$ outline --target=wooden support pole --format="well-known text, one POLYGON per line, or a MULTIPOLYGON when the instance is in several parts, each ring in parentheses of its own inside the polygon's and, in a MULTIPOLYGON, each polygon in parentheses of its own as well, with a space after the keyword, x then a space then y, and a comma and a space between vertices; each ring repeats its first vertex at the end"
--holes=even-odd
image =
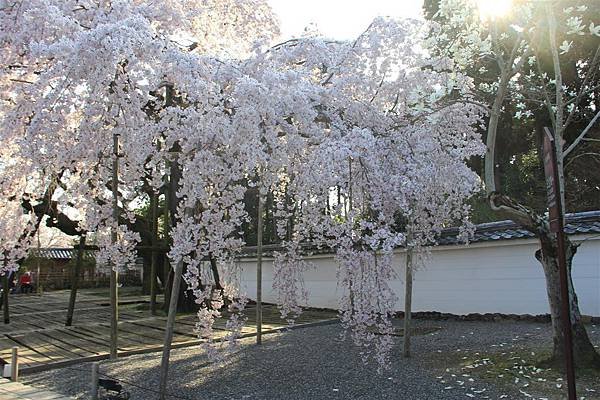
POLYGON ((404 330, 403 354, 406 358, 410 357, 411 324, 412 310, 412 296, 413 274, 413 267, 412 262, 413 254, 413 249, 407 242, 406 255, 405 296, 404 330))
POLYGON ((543 127, 545 132, 543 145, 544 167, 546 179, 547 197, 549 212, 549 224, 550 232, 556 234, 557 244, 557 255, 561 302, 561 317, 563 328, 565 370, 567 381, 568 400, 577 400, 575 368, 573 348, 573 327, 571 321, 572 316, 571 307, 571 297, 569 293, 569 283, 570 279, 566 261, 564 223, 564 185, 562 181, 562 157, 557 152, 557 147, 556 142, 561 136, 553 134, 549 127, 543 127))
POLYGON ((36 274, 35 278, 36 284, 36 293, 39 295, 43 294, 42 293, 41 278, 41 250, 40 229, 41 231, 39 224, 38 224, 36 233, 37 239, 37 246, 36 269, 36 274))
POLYGON ((6 271, 2 279, 3 285, 2 303, 3 307, 3 314, 4 324, 9 324, 10 322, 9 303, 9 271, 4 270, 6 271))
POLYGON ((151 217, 151 224, 152 236, 151 240, 152 246, 151 256, 150 279, 150 310, 152 315, 156 315, 156 275, 157 253, 155 249, 157 245, 158 225, 157 215, 158 211, 158 195, 154 192, 151 197, 150 211, 151 217))
POLYGON ((264 206, 261 192, 259 187, 258 195, 257 228, 257 284, 256 307, 256 330, 257 328, 256 344, 259 345, 262 343, 262 267, 263 245, 263 210, 264 206))
POLYGON ((178 261, 174 270, 174 275, 168 314, 167 323, 165 330, 165 335, 161 365, 160 375, 159 398, 161 400, 166 400, 166 393, 168 374, 169 361, 176 315, 178 298, 182 275, 183 265, 183 261, 178 261))
MULTIPOLYGON (((171 209, 172 205, 171 203, 176 201, 176 191, 173 191, 173 186, 171 183, 171 178, 170 174, 165 174, 164 179, 165 193, 163 215, 165 246, 166 248, 168 245, 168 237, 171 226, 171 209)), ((170 284, 171 274, 171 264, 167 254, 167 248, 164 253, 163 262, 163 278, 162 280, 164 289, 163 298, 163 310, 168 311, 170 306, 171 290, 172 285, 170 284)), ((168 160, 165 163, 165 168, 168 172, 172 170, 172 166, 168 160)))
MULTIPOLYGON (((117 359, 118 328, 118 271, 118 265, 111 265, 110 280, 110 302, 111 310, 110 333, 110 359, 117 359)), ((119 215, 118 208, 118 180, 119 158, 119 134, 113 134, 113 149, 114 157, 113 161, 112 182, 113 206, 113 225, 111 231, 111 243, 116 244, 118 237, 118 219, 119 215)))
POLYGON ((11 364, 11 381, 16 382, 18 381, 19 373, 19 366, 18 351, 18 347, 14 346, 16 347, 12 347, 11 364))
POLYGON ((97 362, 93 362, 91 367, 91 379, 90 386, 91 396, 91 400, 98 400, 99 380, 99 363, 97 362))
POLYGON ((79 245, 76 261, 72 274, 71 279, 71 289, 65 326, 71 326, 72 324, 73 316, 77 293, 80 273, 83 261, 83 256, 86 238, 85 234, 80 236, 79 245))

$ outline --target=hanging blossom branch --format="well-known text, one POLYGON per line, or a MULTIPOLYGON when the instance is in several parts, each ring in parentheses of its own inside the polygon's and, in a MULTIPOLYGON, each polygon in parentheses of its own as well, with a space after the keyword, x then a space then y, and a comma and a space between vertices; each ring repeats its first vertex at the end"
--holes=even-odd
MULTIPOLYGON (((244 208, 244 197, 258 170, 262 190, 273 193, 279 235, 285 250, 276 254, 276 283, 283 316, 291 321, 298 316, 306 295, 302 274, 309 266, 300 250, 306 242, 335 251, 338 264, 341 315, 353 341, 365 349, 364 361, 376 361, 381 369, 389 365, 391 323, 396 297, 388 282, 394 277, 393 250, 405 240, 395 221, 411 216, 424 238, 432 239, 443 225, 466 220, 469 210, 463 201, 479 189, 479 180, 465 162, 484 151, 477 128, 485 111, 469 101, 472 84, 465 76, 442 70, 450 61, 421 53, 414 44, 425 39, 420 23, 379 18, 354 42, 333 43, 313 36, 269 51, 268 44, 278 29, 265 1, 207 1, 206 7, 190 8, 187 1, 152 2, 126 1, 82 9, 73 1, 50 1, 40 6, 2 9, 3 55, 7 65, 24 65, 3 75, 0 85, 12 104, 1 117, 2 152, 22 165, 1 170, 0 191, 14 196, 29 187, 42 188, 38 171, 64 171, 61 192, 55 199, 57 209, 76 211, 81 229, 96 233, 103 244, 102 257, 118 265, 127 265, 140 236, 119 224, 120 240, 112 247, 105 235, 113 222, 110 198, 112 136, 117 133, 122 139, 120 182, 123 218, 134 222, 137 216, 128 208, 149 189, 159 193, 168 174, 172 179, 176 222, 169 233, 173 243, 168 254, 171 263, 186 265, 184 279, 199 305, 197 334, 205 339, 210 354, 219 358, 232 349, 243 325, 246 299, 239 286, 240 267, 235 262, 244 244, 240 231, 249 218, 244 208), (214 319, 223 316, 227 306, 229 335, 223 341, 213 335, 214 319), (186 32, 198 45, 192 53, 171 39, 186 32), (205 262, 213 259, 221 272, 223 284, 219 289, 205 262), (325 207, 333 188, 339 188, 340 201, 325 207), (16 87, 15 78, 35 82, 16 87)), ((16 243, 18 222, 24 230, 27 224, 15 215, 20 202, 3 202, 9 222, 1 226, 0 236, 16 243)))

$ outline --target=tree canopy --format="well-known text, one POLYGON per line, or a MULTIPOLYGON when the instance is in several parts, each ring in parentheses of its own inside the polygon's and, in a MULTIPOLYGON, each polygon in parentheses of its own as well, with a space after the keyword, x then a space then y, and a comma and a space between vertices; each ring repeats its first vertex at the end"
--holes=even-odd
POLYGON ((277 23, 265 2, 257 0, 143 2, 139 1, 87 2, 57 1, 18 1, 2 6, 2 150, 0 185, 2 271, 14 269, 43 215, 51 215, 48 223, 76 233, 95 232, 103 259, 117 269, 126 266, 149 228, 134 211, 154 194, 167 195, 171 210, 169 256, 171 264, 185 263, 185 279, 199 306, 198 335, 210 337, 213 322, 227 299, 232 343, 240 332, 246 299, 239 286, 239 273, 235 259, 244 245, 242 226, 250 220, 244 202, 250 189, 271 197, 273 219, 284 250, 275 255, 276 284, 285 316, 298 310, 303 262, 299 255, 303 242, 334 249, 339 265, 342 319, 356 343, 372 350, 363 353, 386 365, 390 347, 395 295, 387 283, 394 274, 391 251, 407 239, 395 222, 404 219, 413 245, 429 244, 446 225, 458 221, 466 224, 469 208, 465 200, 480 189, 480 180, 465 162, 484 151, 478 131, 485 109, 472 101, 473 81, 461 72, 450 71, 447 56, 432 56, 415 43, 424 42, 426 31, 419 22, 378 18, 355 41, 341 42, 310 36, 276 44, 277 23), (122 164, 118 176, 117 220, 113 217, 113 160, 117 156, 122 164), (206 258, 214 259, 221 270, 222 290, 217 290, 206 258))

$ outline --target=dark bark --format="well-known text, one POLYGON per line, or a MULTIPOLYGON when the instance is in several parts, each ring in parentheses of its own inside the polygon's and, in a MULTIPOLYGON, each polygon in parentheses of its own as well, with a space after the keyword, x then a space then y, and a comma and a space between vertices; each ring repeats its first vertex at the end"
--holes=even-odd
MULTIPOLYGON (((179 187, 182 174, 181 166, 175 158, 171 164, 169 173, 170 177, 169 181, 168 190, 169 199, 168 204, 170 220, 169 222, 170 226, 174 227, 178 224, 177 211, 179 200, 176 195, 179 187)), ((198 310, 192 292, 188 289, 188 285, 183 278, 180 284, 177 307, 177 312, 190 312, 198 310)), ((166 312, 169 308, 169 302, 173 277, 173 270, 171 267, 169 274, 169 278, 166 285, 169 289, 167 294, 167 289, 165 289, 165 303, 163 308, 166 312)), ((181 151, 179 144, 175 143, 170 151, 176 155, 181 151)), ((183 275, 185 276, 186 267, 184 264, 183 275)))
POLYGON ((80 273, 83 261, 83 257, 86 239, 86 235, 81 235, 79 242, 79 247, 78 249, 76 263, 73 269, 71 277, 71 290, 65 326, 71 326, 72 324, 73 317, 76 300, 77 293, 80 273))
MULTIPOLYGON (((194 296, 191 290, 188 290, 188 286, 184 279, 182 279, 178 296, 177 305, 177 312, 185 313, 194 312, 198 310, 198 306, 195 302, 194 296)), ((172 288, 172 283, 174 279, 174 271, 171 267, 166 284, 165 291, 165 301, 163 305, 163 311, 168 312, 172 288)), ((183 273, 185 276, 185 265, 183 273)))
POLYGON ((215 282, 215 288, 218 290, 222 291, 224 289, 223 288, 220 282, 220 278, 217 263, 215 258, 214 258, 211 253, 210 258, 210 264, 213 275, 215 282))

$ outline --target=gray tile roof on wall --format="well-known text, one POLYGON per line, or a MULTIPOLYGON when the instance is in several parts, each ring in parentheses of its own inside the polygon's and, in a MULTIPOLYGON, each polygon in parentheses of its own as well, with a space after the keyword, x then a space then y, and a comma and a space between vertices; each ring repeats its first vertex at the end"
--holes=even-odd
MULTIPOLYGON (((40 248, 39 252, 42 258, 50 259, 55 260, 70 260, 76 257, 77 251, 72 248, 40 248)), ((84 253, 84 258, 94 257, 87 249, 84 253)), ((31 248, 31 255, 35 256, 38 252, 37 248, 31 248)))
MULTIPOLYGON (((474 236, 470 239, 470 243, 531 238, 536 237, 533 233, 520 227, 511 220, 500 221, 480 224, 476 225, 474 236)), ((592 211, 566 214, 566 218, 565 232, 570 235, 579 234, 600 234, 600 210, 596 211, 592 211)), ((43 248, 39 250, 43 258, 59 260, 70 260, 76 256, 76 252, 71 248, 43 248)), ((457 237, 459 232, 457 228, 448 228, 443 231, 437 242, 438 245, 450 245, 461 244, 457 237)), ((324 248, 318 249, 308 245, 304 247, 313 254, 320 253, 330 253, 332 250, 324 248)), ((251 256, 256 254, 256 246, 248 246, 241 252, 246 256, 251 256)), ((264 248, 265 253, 271 253, 282 248, 278 245, 265 245, 264 248)), ((86 251, 86 257, 93 257, 93 252, 86 251)), ((32 249, 34 255, 37 249, 32 249)))
MULTIPOLYGON (((510 220, 500 221, 480 224, 476 225, 475 235, 469 242, 481 242, 527 238, 533 238, 536 236, 531 232, 518 226, 517 224, 510 220)), ((589 211, 587 212, 572 213, 566 215, 566 219, 565 232, 570 235, 579 234, 600 234, 600 211, 589 211)), ((444 230, 437 243, 441 245, 447 245, 458 244, 458 229, 454 228, 444 230)))

